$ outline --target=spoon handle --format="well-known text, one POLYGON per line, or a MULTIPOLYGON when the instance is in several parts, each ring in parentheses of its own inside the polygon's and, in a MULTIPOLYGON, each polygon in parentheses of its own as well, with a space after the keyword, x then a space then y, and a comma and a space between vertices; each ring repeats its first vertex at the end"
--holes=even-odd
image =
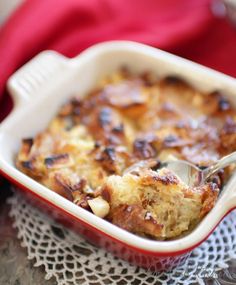
POLYGON ((236 163, 236 151, 232 153, 226 156, 225 156, 218 161, 214 164, 204 170, 203 171, 203 180, 205 181, 212 175, 219 171, 219 170, 224 168, 228 166, 233 163, 236 163))

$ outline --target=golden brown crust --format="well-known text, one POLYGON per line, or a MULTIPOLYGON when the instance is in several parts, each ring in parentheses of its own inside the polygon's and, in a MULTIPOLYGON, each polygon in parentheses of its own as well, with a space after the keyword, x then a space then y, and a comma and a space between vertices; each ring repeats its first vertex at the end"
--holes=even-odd
MULTIPOLYGON (((236 111, 222 92, 216 91, 206 94, 197 91, 182 79, 172 75, 158 81, 153 73, 147 72, 137 75, 131 74, 127 68, 122 69, 106 78, 82 100, 79 96, 73 98, 62 106, 57 115, 51 122, 46 130, 40 133, 36 137, 23 140, 15 163, 19 169, 49 188, 84 208, 91 210, 87 201, 100 195, 110 203, 111 209, 109 216, 112 221, 121 226, 124 219, 128 222, 122 226, 133 232, 158 238, 174 237, 189 229, 191 223, 198 221, 211 210, 218 196, 218 188, 209 183, 200 189, 188 189, 184 187, 175 175, 169 172, 155 172, 160 166, 160 162, 169 158, 185 159, 201 167, 206 167, 224 155, 236 150, 236 111), (139 188, 146 189, 140 197, 134 189, 130 196, 126 192, 128 199, 117 205, 116 191, 108 182, 111 175, 118 175, 122 178, 128 173, 133 177, 126 185, 138 183, 139 188), (150 190, 159 187, 169 196, 163 196, 166 201, 164 205, 170 210, 173 196, 178 198, 181 207, 181 199, 186 203, 182 210, 172 209, 173 213, 166 216, 162 209, 162 205, 156 199, 156 194, 150 190), (189 220, 186 216, 188 209, 195 211, 196 215, 189 220), (179 216, 184 217, 182 224, 177 226, 179 216), (155 216, 155 212, 160 213, 161 217, 155 216)), ((216 176, 213 180, 218 186, 222 186, 223 180, 231 174, 233 168, 227 168, 223 174, 216 176)))
POLYGON ((214 206, 219 193, 219 189, 217 185, 214 183, 210 183, 205 185, 203 190, 201 190, 202 194, 202 208, 200 214, 200 219, 204 217, 214 206))

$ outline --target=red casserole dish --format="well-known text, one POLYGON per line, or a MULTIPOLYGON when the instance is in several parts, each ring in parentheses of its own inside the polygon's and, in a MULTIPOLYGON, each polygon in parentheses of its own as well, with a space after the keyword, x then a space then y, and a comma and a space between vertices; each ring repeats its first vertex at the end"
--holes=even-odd
POLYGON ((171 269, 184 261, 195 247, 205 240, 227 213, 236 208, 235 179, 235 174, 226 184, 214 208, 191 233, 184 237, 169 241, 156 241, 137 236, 110 223, 75 205, 61 196, 45 187, 19 171, 15 165, 15 158, 22 138, 33 136, 46 127, 51 118, 53 118, 59 107, 73 93, 85 94, 94 87, 97 81, 125 64, 130 67, 131 71, 139 72, 149 69, 160 78, 171 74, 186 79, 192 86, 203 92, 210 92, 214 90, 222 90, 231 102, 235 102, 236 94, 236 83, 234 79, 220 73, 167 53, 141 44, 130 42, 119 41, 102 43, 88 49, 78 56, 72 59, 68 59, 55 52, 49 51, 42 52, 14 74, 8 81, 8 88, 14 99, 15 107, 12 113, 0 126, 0 173, 19 187, 28 198, 29 202, 47 212, 57 220, 76 231, 94 244, 105 248, 115 255, 132 263, 155 271, 171 269))

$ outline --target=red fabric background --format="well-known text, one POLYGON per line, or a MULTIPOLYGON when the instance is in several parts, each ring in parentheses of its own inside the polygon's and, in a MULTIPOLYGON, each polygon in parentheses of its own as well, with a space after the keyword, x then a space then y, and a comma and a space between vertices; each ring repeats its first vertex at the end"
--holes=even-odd
POLYGON ((85 0, 28 0, 14 13, 0 31, 0 121, 10 111, 12 104, 10 99, 5 90, 6 79, 18 68, 39 52, 46 49, 56 50, 67 56, 72 57, 91 45, 103 41, 117 39, 127 39, 142 42, 174 53, 224 72, 236 77, 236 30, 226 20, 214 18, 210 10, 210 0, 204 0, 85 0))

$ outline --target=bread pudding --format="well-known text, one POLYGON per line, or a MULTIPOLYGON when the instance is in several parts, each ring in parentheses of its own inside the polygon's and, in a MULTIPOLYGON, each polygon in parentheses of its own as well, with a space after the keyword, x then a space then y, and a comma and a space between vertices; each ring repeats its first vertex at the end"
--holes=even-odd
POLYGON ((189 187, 172 171, 163 167, 163 162, 172 159, 181 159, 186 160, 202 168, 209 166, 223 156, 236 150, 236 111, 221 91, 216 91, 206 94, 195 89, 183 80, 175 76, 170 76, 160 79, 150 72, 139 74, 133 74, 125 67, 99 81, 96 87, 83 98, 78 93, 63 105, 45 130, 34 137, 22 139, 21 147, 16 158, 16 165, 24 173, 79 206, 133 233, 154 239, 164 240, 181 236, 192 230, 214 206, 223 183, 232 172, 231 167, 221 171, 204 185, 196 187, 189 187))

